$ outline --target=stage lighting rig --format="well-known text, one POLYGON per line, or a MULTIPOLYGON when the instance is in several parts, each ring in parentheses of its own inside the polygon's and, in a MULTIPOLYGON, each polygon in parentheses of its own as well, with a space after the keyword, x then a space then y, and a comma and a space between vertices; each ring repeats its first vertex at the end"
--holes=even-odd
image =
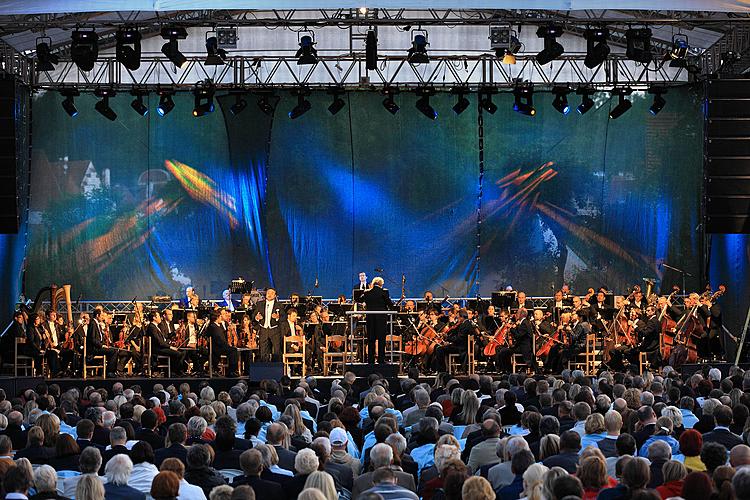
POLYGON ((309 90, 303 87, 293 91, 292 94, 297 96, 297 104, 288 114, 290 119, 296 119, 303 115, 311 109, 311 104, 309 100, 307 100, 306 96, 309 95, 309 90))
POLYGON ((385 87, 383 92, 386 96, 382 103, 383 107, 387 110, 394 115, 399 111, 400 107, 395 103, 394 95, 400 92, 397 87, 385 87))
POLYGON ((136 70, 140 67, 141 59, 141 43, 142 35, 136 28, 121 28, 116 34, 116 60, 128 69, 132 71, 136 70))
POLYGON ((581 87, 575 92, 579 95, 581 95, 581 104, 576 108, 578 113, 582 115, 586 113, 594 107, 595 103, 591 97, 594 93, 594 89, 585 87, 581 87))
POLYGON ((432 87, 419 87, 416 92, 417 96, 420 96, 416 102, 415 106, 423 115, 432 120, 436 119, 438 115, 437 111, 431 106, 429 101, 431 95, 435 95, 435 89, 432 87))
POLYGON ((133 108, 136 112, 142 116, 146 116, 148 113, 148 107, 144 103, 144 96, 148 96, 148 91, 137 89, 135 89, 130 92, 135 98, 131 103, 131 108, 133 108))
POLYGON ((224 65, 228 55, 225 49, 219 47, 217 37, 215 31, 207 31, 206 36, 205 43, 207 54, 204 64, 210 66, 224 65), (215 36, 208 36, 212 34, 215 36))
POLYGON ((604 62, 607 58, 610 52, 610 48, 607 43, 609 36, 609 30, 606 28, 589 28, 584 31, 584 37, 587 41, 587 53, 584 62, 585 66, 591 69, 595 68, 604 62))
POLYGON ((456 104, 452 107, 453 111, 458 115, 467 109, 470 103, 470 101, 464 96, 469 93, 468 87, 455 87, 450 90, 451 94, 457 95, 457 100, 456 104))
POLYGON ((296 53, 297 61, 297 65, 315 65, 318 61, 317 51, 315 48, 316 43, 314 31, 303 31, 298 34, 298 42, 299 48, 296 53))
POLYGON ((410 64, 424 64, 429 63, 429 57, 427 51, 427 46, 429 45, 428 38, 428 33, 424 30, 414 30, 412 33, 412 46, 408 50, 407 55, 407 59, 410 64))
POLYGON ((367 32, 365 43, 365 50, 366 70, 376 70, 377 66, 378 52, 377 54, 378 46, 378 41, 377 34, 376 30, 372 29, 367 32))
POLYGON ((77 29, 72 33, 71 56, 72 61, 83 71, 92 71, 98 57, 98 36, 96 32, 92 30, 83 30, 77 29))
POLYGON ((193 91, 194 99, 193 117, 200 117, 212 112, 215 110, 213 99, 215 92, 215 88, 212 82, 208 79, 197 83, 193 91))
POLYGON ((521 50, 522 45, 517 36, 516 32, 511 29, 510 25, 491 25, 489 38, 491 47, 495 52, 497 58, 502 58, 503 64, 516 64, 516 54, 521 50))
POLYGON ((648 28, 641 28, 635 29, 631 28, 625 32, 626 40, 626 57, 631 60, 645 64, 649 64, 652 61, 651 46, 652 31, 648 28))
POLYGON ((564 54, 564 48, 556 39, 560 37, 563 33, 563 30, 562 26, 554 24, 540 26, 537 30, 537 37, 544 39, 544 49, 537 54, 536 59, 537 63, 541 65, 545 65, 564 54))
POLYGON ((265 114, 269 116, 273 116, 275 109, 276 103, 278 102, 272 90, 262 90, 257 93, 260 96, 257 102, 258 108, 265 114))
POLYGON ((174 90, 169 89, 158 90, 158 92, 160 99, 159 103, 157 107, 157 112, 160 116, 164 116, 173 110, 175 106, 173 99, 174 90))
POLYGON ((95 109, 103 116, 112 121, 116 120, 117 116, 116 112, 109 106, 109 98, 116 96, 116 90, 109 88, 102 88, 100 87, 94 91, 96 96, 102 98, 95 105, 95 109))
POLYGON ((514 111, 527 116, 535 116, 536 112, 533 102, 533 96, 534 92, 533 85, 529 83, 521 84, 516 86, 513 91, 514 99, 514 103, 513 107, 514 111))
POLYGON ((552 104, 555 109, 560 113, 564 115, 568 114, 570 110, 570 106, 568 102, 568 94, 572 91, 567 87, 555 87, 552 91, 555 96, 552 104))
POLYGON ((632 89, 626 88, 616 88, 611 91, 612 95, 618 95, 618 104, 610 111, 609 116, 612 119, 617 119, 630 109, 632 108, 632 102, 626 98, 632 93, 632 89))
POLYGON ((74 103, 74 98, 80 95, 78 90, 75 88, 67 88, 60 91, 60 94, 66 98, 61 103, 63 108, 70 117, 74 117, 78 115, 78 111, 74 103))
POLYGON ((224 49, 237 49, 237 42, 238 38, 237 33, 237 27, 217 27, 216 30, 216 35, 218 47, 224 49))
POLYGON ((244 98, 244 92, 234 92, 235 99, 235 103, 230 107, 230 111, 233 116, 240 114, 247 106, 247 102, 244 98))
POLYGON ((60 61, 56 54, 51 53, 51 38, 44 36, 46 37, 40 37, 36 39, 36 55, 37 61, 35 68, 37 72, 46 71, 52 71, 55 69, 55 65, 60 61))
POLYGON ((479 102, 479 107, 483 110, 491 114, 493 114, 497 111, 498 107, 492 100, 492 95, 496 94, 498 91, 496 87, 485 86, 480 88, 478 92, 479 102))
POLYGON ((345 101, 340 97, 345 94, 345 90, 341 87, 336 86, 330 87, 327 91, 328 94, 333 96, 333 102, 328 106, 328 110, 331 115, 335 115, 345 107, 345 101))
POLYGON ((161 28, 161 35, 163 39, 168 40, 161 48, 162 53, 176 66, 183 69, 187 64, 187 58, 179 51, 178 40, 182 40, 186 39, 188 35, 186 29, 183 27, 171 26, 161 28))
POLYGON ((666 89, 662 87, 653 87, 648 90, 648 94, 653 94, 654 96, 653 102, 649 109, 650 113, 655 116, 663 109, 666 104, 666 100, 664 99, 663 94, 667 93, 666 89))

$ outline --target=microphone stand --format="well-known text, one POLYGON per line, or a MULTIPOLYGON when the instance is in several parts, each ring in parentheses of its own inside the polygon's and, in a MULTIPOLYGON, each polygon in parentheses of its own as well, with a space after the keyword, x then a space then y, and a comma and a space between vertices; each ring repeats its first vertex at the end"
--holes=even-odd
POLYGON ((682 291, 687 294, 686 287, 686 276, 691 277, 693 277, 693 275, 689 273, 684 270, 671 266, 665 263, 660 264, 665 268, 672 270, 676 272, 681 273, 682 277, 682 291))

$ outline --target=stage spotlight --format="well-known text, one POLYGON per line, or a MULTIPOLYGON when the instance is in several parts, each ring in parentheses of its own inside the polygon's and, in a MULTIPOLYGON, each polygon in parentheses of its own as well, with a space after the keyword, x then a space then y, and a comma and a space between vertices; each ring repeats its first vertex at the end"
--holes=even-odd
POLYGON ((131 28, 121 28, 116 34, 116 60, 131 71, 136 70, 140 67, 141 59, 141 41, 142 35, 137 29, 131 28))
POLYGON ((470 103, 470 101, 464 95, 469 92, 468 88, 464 87, 456 87, 451 89, 451 93, 457 95, 458 97, 456 104, 452 108, 454 112, 458 115, 467 109, 470 103))
POLYGON ((213 99, 215 91, 215 88, 209 80, 197 83, 193 91, 194 99, 193 117, 200 117, 205 115, 214 111, 214 104, 213 99))
POLYGON ((665 88, 657 87, 651 87, 648 92, 654 95, 653 102, 649 109, 650 113, 655 116, 663 109, 666 104, 666 101, 663 96, 667 91, 665 88))
POLYGON ((395 102, 394 98, 394 94, 398 93, 398 89, 394 87, 387 87, 384 91, 386 98, 381 102, 384 108, 394 115, 398 112, 400 108, 395 102))
POLYGON ((518 86, 513 90, 514 98, 514 103, 513 107, 514 111, 527 116, 533 116, 537 113, 533 104, 533 94, 534 92, 532 84, 525 85, 518 86))
POLYGON ((51 53, 51 38, 47 37, 40 37, 36 39, 36 55, 37 61, 35 68, 37 72, 46 71, 53 71, 59 60, 57 55, 51 53))
POLYGON ((314 46, 316 45, 315 36, 312 31, 301 32, 306 34, 301 36, 298 41, 299 47, 296 53, 297 61, 297 65, 307 65, 316 64, 318 61, 317 51, 314 46))
POLYGON ((431 106, 429 100, 431 95, 435 94, 434 88, 428 87, 423 87, 416 91, 417 95, 421 97, 416 101, 415 106, 423 115, 432 120, 436 119, 438 115, 437 111, 431 106))
POLYGON ((174 109, 175 105, 173 99, 173 91, 160 91, 160 101, 157 107, 157 113, 161 116, 165 116, 174 109))
POLYGON ((366 37, 365 46, 365 50, 366 70, 377 70, 377 62, 378 56, 377 52, 378 46, 377 32, 374 30, 368 30, 366 37))
POLYGON ((187 62, 187 58, 179 51, 178 40, 183 40, 187 38, 187 32, 185 28, 181 27, 163 27, 161 30, 161 36, 164 39, 169 41, 163 45, 161 51, 175 66, 182 68, 186 66, 187 62))
POLYGON ((407 59, 409 63, 416 64, 429 63, 429 57, 427 53, 428 39, 428 35, 426 31, 422 30, 416 30, 412 32, 413 37, 412 40, 412 46, 407 53, 407 59))
POLYGON ((683 59, 684 60, 688 53, 689 47, 688 39, 687 35, 681 34, 682 33, 673 35, 672 40, 672 48, 669 54, 669 58, 673 60, 683 59))
POLYGON ((74 88, 70 89, 65 89, 60 92, 61 95, 65 96, 65 98, 62 102, 62 107, 70 117, 74 117, 78 115, 78 111, 74 103, 74 97, 78 96, 79 94, 78 90, 74 88))
POLYGON ((224 49, 229 49, 227 48, 236 49, 237 47, 237 40, 238 40, 236 27, 217 27, 216 30, 216 35, 218 43, 218 47, 224 49))
POLYGON ((652 31, 647 28, 639 28, 637 29, 629 29, 625 32, 626 40, 626 57, 631 60, 645 64, 649 64, 652 60, 651 47, 651 43, 652 31))
POLYGON ((147 91, 136 90, 131 91, 131 95, 135 96, 135 99, 131 102, 131 106, 136 112, 142 116, 146 116, 148 113, 148 107, 144 103, 144 96, 147 95, 147 91))
POLYGON ((91 71, 98 57, 98 34, 94 31, 84 31, 76 29, 72 34, 71 55, 72 61, 78 66, 80 70, 87 71, 91 71))
POLYGON ((591 97, 595 91, 593 89, 585 88, 580 88, 577 90, 577 94, 581 95, 581 104, 577 108, 577 112, 582 115, 586 113, 591 109, 592 109, 595 103, 591 97))
POLYGON ((544 39, 544 49, 537 54, 536 58, 537 64, 544 65, 549 63, 560 56, 564 53, 564 47, 555 40, 563 34, 563 30, 561 26, 553 24, 548 24, 550 25, 540 26, 537 30, 537 37, 544 39))
POLYGON ((493 87, 483 87, 479 89, 478 97, 479 95, 479 105, 481 109, 491 114, 493 114, 497 111, 498 107, 492 100, 492 95, 497 93, 497 89, 493 87))
POLYGON ((275 106, 270 102, 269 96, 261 96, 257 102, 259 108, 265 115, 272 116, 275 110, 275 106))
POLYGON ((616 119, 620 117, 632 107, 632 102, 625 97, 632 92, 628 89, 615 89, 611 92, 618 95, 618 104, 610 111, 609 116, 612 119, 616 119))
POLYGON ((288 114, 290 119, 296 119, 303 115, 311 109, 311 105, 310 101, 305 98, 307 91, 301 89, 296 91, 297 97, 297 104, 288 114))
POLYGON ((333 102, 328 106, 328 110, 331 115, 335 115, 345 107, 345 101, 341 97, 344 93, 343 88, 339 87, 332 87, 327 90, 328 94, 333 96, 333 102))
POLYGON ((494 25, 490 27, 490 34, 489 36, 491 48, 495 51, 496 57, 502 58, 502 64, 516 64, 516 55, 521 49, 522 45, 517 37, 516 32, 511 29, 510 25, 494 25))
POLYGON ((595 68, 604 62, 610 53, 610 48, 607 43, 609 32, 607 28, 590 28, 585 30, 584 37, 587 41, 587 53, 584 62, 585 66, 591 69, 595 68))
POLYGON ((206 33, 206 39, 205 43, 207 55, 204 65, 224 65, 227 57, 227 52, 223 48, 219 48, 218 44, 218 40, 215 35, 216 31, 210 31, 206 33), (213 32, 215 36, 207 36, 213 32))
POLYGON ((244 98, 242 94, 238 93, 235 96, 235 102, 230 108, 230 112, 235 116, 242 112, 247 106, 247 102, 244 98))
POLYGON ((98 88, 95 92, 96 96, 102 99, 95 104, 95 109, 103 116, 112 121, 116 120, 117 116, 116 112, 109 106, 109 98, 115 96, 117 92, 112 89, 98 88))
POLYGON ((567 97, 570 92, 570 89, 566 87, 557 87, 552 90, 555 95, 555 97, 552 104, 555 109, 559 112, 564 115, 568 114, 570 110, 570 106, 567 97))

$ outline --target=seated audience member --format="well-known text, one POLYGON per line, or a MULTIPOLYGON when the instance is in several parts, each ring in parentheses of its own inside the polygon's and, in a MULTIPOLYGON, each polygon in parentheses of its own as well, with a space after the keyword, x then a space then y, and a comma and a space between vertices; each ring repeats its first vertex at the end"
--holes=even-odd
POLYGON ((208 445, 194 444, 188 450, 186 460, 187 460, 185 478, 189 483, 201 487, 207 498, 212 489, 217 486, 226 484, 226 479, 217 472, 211 466, 211 455, 212 451, 208 445))
MULTIPOLYGON (((377 443, 370 451, 370 462, 372 470, 377 470, 381 468, 390 468, 393 462, 393 448, 385 443, 377 443)), ((358 477, 354 482, 352 493, 353 498, 356 498, 358 494, 368 490, 373 487, 375 483, 373 478, 374 472, 366 472, 358 477)), ((416 486, 412 475, 398 470, 391 470, 394 476, 398 485, 412 492, 416 492, 416 486)))
POLYGON ((63 496, 71 498, 77 498, 76 493, 77 486, 80 480, 86 476, 93 476, 103 483, 104 477, 97 476, 102 464, 102 457, 98 448, 94 446, 89 446, 82 451, 79 457, 78 468, 81 475, 63 478, 63 496))
POLYGON ((549 468, 557 466, 561 467, 570 473, 575 473, 578 464, 579 452, 581 449, 581 440, 580 435, 576 432, 571 430, 563 432, 560 438, 560 454, 552 456, 544 460, 543 464, 549 468))
POLYGON ((55 455, 47 462, 57 471, 79 471, 80 449, 74 438, 68 434, 61 434, 58 438, 55 447, 55 455))
POLYGON ((283 497, 283 489, 279 483, 262 479, 261 475, 263 471, 263 457, 260 451, 254 449, 243 451, 240 457, 240 465, 244 475, 235 477, 232 482, 232 486, 247 485, 251 486, 255 492, 260 498, 275 499, 283 497))
POLYGON ((179 485, 178 496, 180 500, 206 500, 206 497, 202 489, 198 486, 192 485, 184 479, 185 467, 183 462, 176 458, 167 458, 162 463, 160 467, 160 471, 171 471, 178 477, 179 485))
POLYGON ((418 500, 419 497, 413 491, 403 487, 398 482, 395 472, 388 467, 380 467, 373 472, 372 479, 373 486, 362 492, 360 496, 354 496, 354 498, 380 498, 384 500, 395 500, 399 499, 406 500, 418 500))
POLYGON ((656 489, 662 499, 681 496, 684 480, 687 475, 687 470, 683 463, 671 459, 662 466, 663 484, 657 487, 656 489))
POLYGON ((528 450, 523 450, 515 454, 511 461, 511 471, 514 476, 513 481, 509 484, 496 491, 498 500, 514 500, 518 498, 523 489, 523 474, 534 462, 533 454, 528 450))
POLYGON ((150 495, 153 500, 175 500, 178 498, 180 489, 180 481, 178 476, 174 472, 168 471, 162 471, 155 475, 152 481, 151 487, 149 491, 150 495))
POLYGON ((145 500, 147 495, 128 485, 133 467, 132 461, 128 455, 122 454, 117 454, 111 458, 105 467, 105 473, 107 481, 104 486, 106 500, 145 500))
POLYGON ((133 447, 130 454, 131 459, 133 463, 133 468, 128 485, 146 494, 151 490, 152 481, 159 471, 155 465, 154 453, 149 443, 142 441, 138 441, 133 447))
POLYGON ((167 439, 169 446, 154 450, 155 465, 159 468, 165 459, 170 458, 176 458, 185 464, 187 453, 186 443, 187 439, 187 429, 184 423, 172 423, 169 427, 167 439))
POLYGON ((31 500, 44 500, 48 499, 67 500, 65 497, 57 493, 57 474, 54 468, 48 465, 42 465, 34 471, 34 479, 33 483, 36 493, 28 498, 31 500))
POLYGON ((105 489, 102 481, 93 475, 86 474, 88 475, 81 476, 80 480, 76 485, 75 495, 74 496, 76 500, 101 500, 105 499, 105 489))

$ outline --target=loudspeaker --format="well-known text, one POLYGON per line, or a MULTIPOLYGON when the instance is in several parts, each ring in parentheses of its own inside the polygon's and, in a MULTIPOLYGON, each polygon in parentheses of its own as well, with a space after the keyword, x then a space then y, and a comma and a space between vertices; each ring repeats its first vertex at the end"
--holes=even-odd
POLYGON ((14 234, 18 232, 19 226, 19 216, 17 191, 16 160, 17 151, 16 134, 16 118, 17 108, 16 83, 14 79, 0 79, 0 234, 14 234))
POLYGON ((254 381, 258 381, 266 379, 270 379, 278 381, 284 374, 284 365, 280 362, 256 362, 249 365, 248 370, 248 377, 254 381))
POLYGON ((707 233, 750 233, 750 120, 750 79, 723 79, 721 80, 709 80, 706 87, 706 106, 704 160, 704 185, 705 229, 707 233))
POLYGON ((358 377, 366 378, 373 373, 378 373, 387 379, 393 379, 398 377, 399 368, 399 364, 371 364, 357 363, 347 365, 346 369, 351 371, 358 377))

